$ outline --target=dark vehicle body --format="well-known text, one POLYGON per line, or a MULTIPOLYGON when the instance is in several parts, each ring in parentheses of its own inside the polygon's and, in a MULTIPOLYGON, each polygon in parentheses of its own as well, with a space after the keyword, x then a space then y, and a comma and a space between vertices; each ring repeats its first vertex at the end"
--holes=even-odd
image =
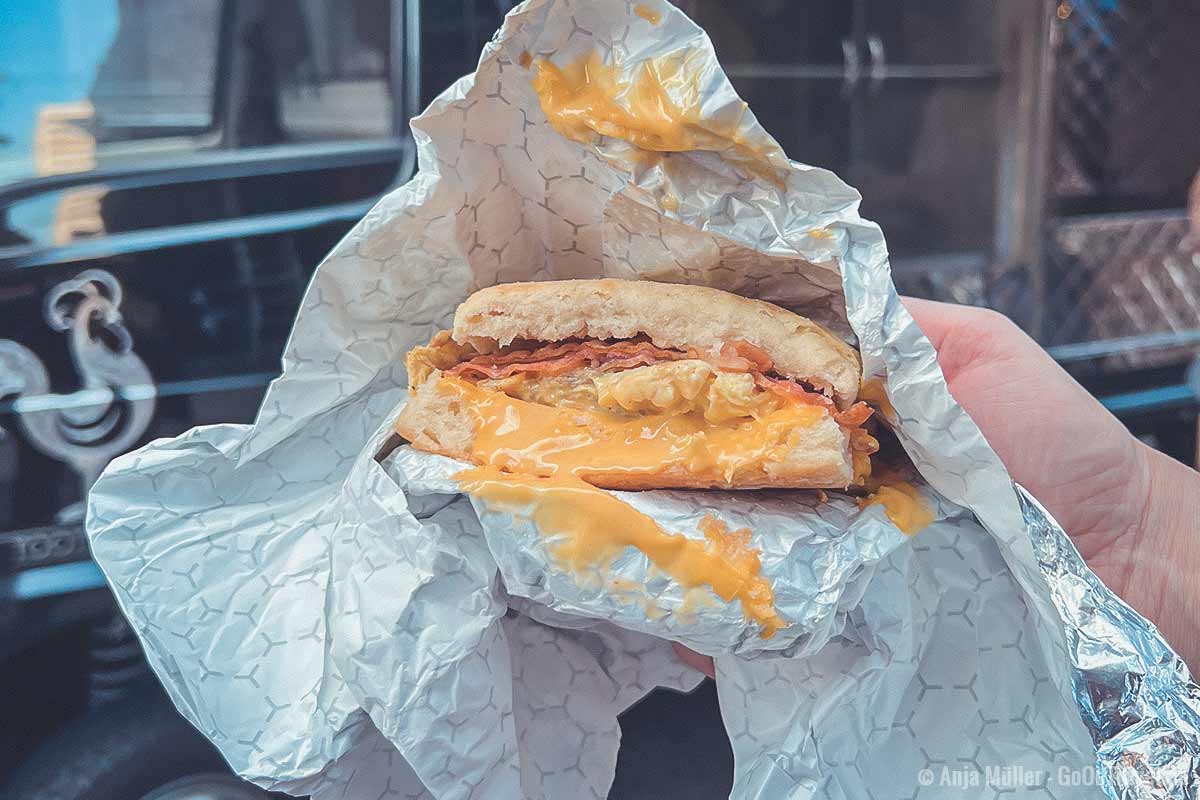
MULTIPOLYGON (((89 554, 82 527, 85 492, 108 460, 146 442, 214 422, 250 422, 273 376, 296 309, 315 265, 383 193, 409 179, 417 165, 407 120, 473 63, 510 5, 506 0, 423 3, 410 0, 194 0, 182 5, 120 0, 116 37, 96 69, 85 104, 47 104, 38 116, 37 173, 0 185, 0 676, 9 724, 0 729, 0 795, 16 798, 140 798, 261 797, 265 794, 230 777, 218 754, 171 708, 89 554)), ((880 219, 891 239, 898 285, 912 294, 998 306, 1021 321, 1142 437, 1187 462, 1195 455, 1197 369, 1187 372, 1200 338, 1200 325, 1139 311, 1145 329, 1101 325, 1082 303, 1080 236, 1140 236, 1146 246, 1123 252, 1129 263, 1161 264, 1190 247, 1181 186, 1147 177, 1132 191, 1089 141, 1092 184, 1055 178, 1072 128, 1053 107, 1078 88, 1054 71, 1074 57, 1088 23, 1042 2, 963 3, 960 11, 935 14, 922 2, 813 2, 801 15, 784 2, 693 2, 680 4, 709 32, 737 88, 793 157, 835 169, 864 191, 864 214, 880 219), (966 149, 929 133, 955 124, 983 131, 966 149)), ((732 767, 710 683, 689 698, 651 697, 622 718, 627 734, 613 796, 727 796, 732 767), (691 762, 687 776, 660 767, 691 762)), ((1200 32, 1195 10, 1181 5, 1173 24, 1200 32)))

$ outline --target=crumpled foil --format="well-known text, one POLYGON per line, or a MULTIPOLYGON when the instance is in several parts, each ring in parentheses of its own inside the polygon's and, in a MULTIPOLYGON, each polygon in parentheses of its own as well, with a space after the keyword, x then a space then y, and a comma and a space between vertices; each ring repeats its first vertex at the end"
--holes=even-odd
POLYGON ((172 700, 240 774, 261 785, 316 797, 557 798, 604 796, 612 782, 619 737, 617 715, 657 685, 690 690, 699 678, 674 660, 665 637, 716 656, 720 705, 736 758, 733 798, 1051 797, 1196 798, 1200 691, 1153 627, 1103 588, 1044 509, 1012 482, 973 422, 948 393, 931 347, 896 298, 882 234, 857 214, 859 196, 832 173, 789 161, 739 101, 717 63, 707 37, 676 9, 654 0, 651 13, 623 0, 530 0, 512 11, 473 73, 454 84, 413 122, 420 172, 371 210, 316 270, 275 381, 254 424, 205 426, 114 460, 91 493, 87 526, 94 553, 172 700), (450 322, 455 306, 476 288, 503 281, 600 276, 702 283, 795 308, 859 340, 866 376, 884 379, 899 436, 938 519, 910 540, 889 524, 880 509, 804 492, 651 492, 619 494, 671 530, 693 536, 704 513, 752 531, 788 627, 765 641, 735 607, 703 592, 682 592, 631 551, 607 575, 578 579, 555 568, 535 530, 459 495, 450 477, 462 464, 402 447, 383 455, 405 382, 401 356, 450 322), (552 130, 530 85, 525 54, 562 63, 595 51, 629 78, 644 60, 686 50, 705 119, 740 119, 738 133, 786 176, 783 187, 752 177, 719 152, 689 152, 645 160, 619 139, 585 147, 552 130))

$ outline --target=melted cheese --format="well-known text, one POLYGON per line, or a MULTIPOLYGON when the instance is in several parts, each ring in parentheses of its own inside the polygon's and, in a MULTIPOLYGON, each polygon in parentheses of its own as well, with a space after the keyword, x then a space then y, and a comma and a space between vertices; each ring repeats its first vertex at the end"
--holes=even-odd
POLYGON ((564 567, 577 572, 607 568, 627 547, 634 547, 646 555, 650 562, 687 588, 706 586, 726 602, 740 601, 745 615, 762 626, 761 636, 768 638, 786 624, 775 611, 773 589, 762 575, 759 553, 750 547, 750 532, 745 529, 730 531, 717 519, 707 516, 701 524, 705 542, 665 531, 657 522, 608 493, 571 476, 539 477, 506 473, 490 466, 466 470, 454 476, 463 490, 481 499, 490 509, 528 518, 548 541, 549 554, 564 567))
POLYGON ((929 525, 934 518, 933 510, 913 485, 904 481, 890 479, 878 486, 871 494, 859 501, 860 508, 864 509, 872 505, 881 505, 884 509, 885 513, 895 526, 908 535, 913 535, 929 525))
POLYGON ((652 25, 657 25, 661 20, 661 14, 657 11, 645 4, 636 4, 633 9, 635 14, 648 22, 652 25))
MULTIPOLYGON (((851 454, 853 473, 852 483, 856 486, 865 486, 870 479, 873 467, 870 453, 860 448, 851 445, 851 454)), ((851 430, 851 436, 855 437, 859 435, 856 430, 851 430)))
POLYGON ((897 417, 894 408, 887 393, 884 381, 881 377, 875 377, 861 383, 858 395, 858 399, 868 403, 878 409, 885 419, 894 423, 897 417))
POLYGON ((544 477, 571 476, 585 480, 607 475, 659 474, 676 465, 700 480, 722 485, 748 473, 761 474, 765 465, 784 460, 801 442, 806 430, 829 415, 824 407, 799 403, 787 404, 756 418, 738 417, 722 423, 712 423, 699 411, 648 413, 631 417, 600 411, 545 406, 520 400, 452 376, 442 376, 437 391, 453 394, 473 419, 475 430, 471 460, 517 473, 544 477))
POLYGON ((747 110, 744 102, 738 114, 720 121, 702 118, 701 105, 699 51, 686 50, 643 61, 632 69, 633 82, 622 82, 618 66, 604 63, 596 52, 561 67, 546 59, 536 59, 533 83, 542 109, 551 125, 563 136, 586 145, 595 142, 598 135, 623 140, 650 154, 701 150, 720 152, 729 160, 778 186, 784 185, 780 170, 784 158, 777 144, 765 137, 759 145, 746 141, 739 129, 747 110), (773 156, 779 160, 779 166, 771 162, 773 156))

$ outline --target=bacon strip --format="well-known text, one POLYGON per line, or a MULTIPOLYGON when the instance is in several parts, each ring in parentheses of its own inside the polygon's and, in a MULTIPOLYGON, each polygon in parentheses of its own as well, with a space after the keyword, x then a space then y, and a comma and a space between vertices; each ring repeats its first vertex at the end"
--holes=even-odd
POLYGON ((645 341, 622 340, 614 343, 598 341, 572 342, 547 345, 531 350, 515 350, 501 354, 481 355, 459 364, 446 372, 452 375, 475 373, 482 377, 497 379, 520 373, 534 373, 545 376, 560 375, 587 365, 607 372, 648 365, 662 361, 670 361, 701 357, 698 353, 664 349, 645 341))
POLYGON ((736 340, 723 344, 719 354, 719 359, 714 360, 714 366, 730 371, 747 372, 755 371, 764 373, 769 372, 774 368, 773 360, 764 350, 743 340, 736 340))
POLYGON ((832 413, 837 410, 831 399, 821 394, 809 391, 799 384, 793 381, 764 375, 760 372, 754 371, 755 383, 765 390, 773 392, 785 398, 827 408, 832 413))
POLYGON ((849 409, 832 414, 836 422, 845 427, 859 427, 869 419, 873 413, 873 409, 864 403, 861 402, 853 404, 849 409))

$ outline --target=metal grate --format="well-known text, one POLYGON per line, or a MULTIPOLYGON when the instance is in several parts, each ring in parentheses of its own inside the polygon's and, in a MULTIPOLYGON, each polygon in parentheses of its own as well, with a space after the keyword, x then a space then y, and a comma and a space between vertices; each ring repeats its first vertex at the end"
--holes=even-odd
MULTIPOLYGON (((1046 252, 1049 289, 1047 307, 1056 311, 1047 321, 1046 344, 1061 344, 1167 332, 1182 332, 1200 329, 1200 241, 1189 233, 1188 215, 1181 211, 1110 215, 1059 220, 1049 226, 1046 252)), ((1115 367, 1142 367, 1178 361, 1187 352, 1177 348, 1125 354, 1112 360, 1115 367)))
POLYGON ((957 304, 983 306, 987 304, 985 282, 986 256, 931 256, 918 259, 893 259, 891 263, 895 285, 902 295, 908 295, 957 304))
POLYGON ((1063 0, 1058 5, 1054 37, 1057 69, 1054 102, 1055 128, 1051 172, 1051 192, 1063 208, 1075 211, 1121 211, 1184 206, 1188 183, 1200 164, 1200 83, 1193 78, 1200 72, 1200 4, 1192 0, 1142 0, 1134 3, 1117 0, 1063 0))

